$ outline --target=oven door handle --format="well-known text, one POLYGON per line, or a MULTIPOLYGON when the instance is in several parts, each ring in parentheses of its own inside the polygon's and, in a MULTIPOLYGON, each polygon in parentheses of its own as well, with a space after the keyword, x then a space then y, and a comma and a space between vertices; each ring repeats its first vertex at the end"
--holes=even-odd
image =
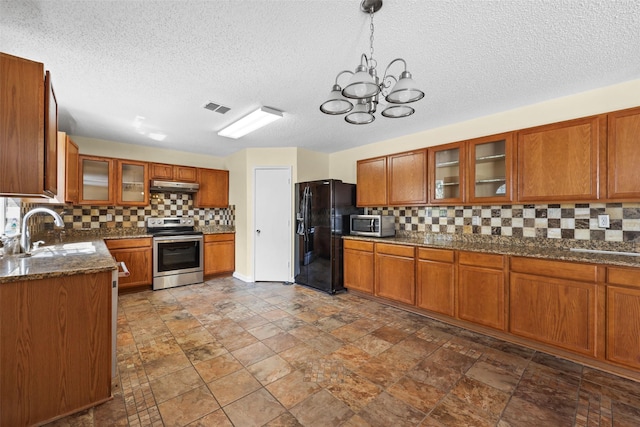
POLYGON ((169 243, 180 242, 191 241, 198 242, 202 242, 204 237, 200 236, 188 235, 190 236, 176 236, 158 237, 154 237, 154 242, 169 243))

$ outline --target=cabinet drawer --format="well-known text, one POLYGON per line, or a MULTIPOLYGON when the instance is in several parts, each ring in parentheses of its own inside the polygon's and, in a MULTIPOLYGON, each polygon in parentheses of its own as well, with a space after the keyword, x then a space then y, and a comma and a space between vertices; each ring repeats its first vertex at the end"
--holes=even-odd
POLYGON ((459 262, 460 264, 476 266, 488 268, 503 269, 504 265, 503 260, 503 256, 494 254, 488 254, 473 252, 462 252, 462 250, 459 254, 459 262))
POLYGON ((353 240, 344 240, 344 249, 349 249, 373 252, 374 247, 374 243, 372 242, 361 241, 353 240))
POLYGON ((413 247, 401 245, 388 244, 376 243, 376 252, 382 254, 392 255, 405 257, 409 257, 413 258, 415 254, 415 248, 413 247))
POLYGON ((445 262, 449 263, 453 263, 454 259, 454 251, 452 250, 433 249, 427 248, 418 248, 418 255, 419 259, 426 260, 445 262))
POLYGON ((608 267, 607 272, 607 282, 613 284, 625 285, 640 288, 640 269, 628 268, 608 267))
POLYGON ((218 234, 208 234, 204 235, 204 242, 207 243, 211 242, 228 241, 233 241, 234 239, 234 234, 232 233, 220 233, 218 234))
POLYGON ((116 239, 106 240, 105 242, 109 250, 110 249, 135 248, 138 247, 151 247, 152 243, 152 238, 140 238, 116 239))
POLYGON ((597 282, 597 266, 595 265, 569 262, 544 260, 518 257, 513 257, 511 260, 511 271, 534 274, 540 276, 544 276, 590 282, 597 282))

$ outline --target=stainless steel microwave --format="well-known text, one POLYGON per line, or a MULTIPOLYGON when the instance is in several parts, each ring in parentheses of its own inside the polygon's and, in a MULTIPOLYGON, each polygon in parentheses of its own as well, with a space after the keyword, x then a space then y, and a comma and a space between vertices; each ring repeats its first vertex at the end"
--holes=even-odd
POLYGON ((367 215, 359 214, 350 216, 350 234, 355 235, 379 237, 395 236, 395 220, 394 216, 388 215, 367 215))

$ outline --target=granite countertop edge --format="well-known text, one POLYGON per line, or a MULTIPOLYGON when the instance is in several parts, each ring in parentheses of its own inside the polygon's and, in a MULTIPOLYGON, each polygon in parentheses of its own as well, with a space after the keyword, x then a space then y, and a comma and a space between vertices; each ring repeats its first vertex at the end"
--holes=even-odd
POLYGON ((580 262, 615 266, 634 267, 640 267, 640 256, 615 254, 580 252, 571 251, 569 247, 562 247, 509 244, 500 243, 455 241, 445 242, 426 242, 424 238, 418 238, 401 236, 391 237, 372 237, 345 235, 343 239, 367 241, 377 243, 388 243, 435 249, 445 249, 494 254, 562 261, 580 262))

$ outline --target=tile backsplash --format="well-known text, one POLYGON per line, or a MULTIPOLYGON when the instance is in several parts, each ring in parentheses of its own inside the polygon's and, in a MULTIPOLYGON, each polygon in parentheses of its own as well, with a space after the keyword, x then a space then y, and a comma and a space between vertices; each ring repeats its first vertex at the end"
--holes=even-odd
MULTIPOLYGON (((100 206, 77 205, 47 206, 59 213, 63 218, 65 225, 65 229, 131 228, 142 228, 146 227, 145 221, 147 217, 152 216, 172 217, 189 216, 194 216, 196 226, 200 227, 216 225, 235 226, 235 206, 231 205, 227 208, 198 208, 193 206, 193 195, 184 193, 153 193, 149 205, 144 207, 100 206)), ((52 216, 47 215, 32 216, 32 225, 36 231, 50 230, 54 228, 52 216)), ((35 206, 35 204, 22 204, 23 213, 35 206)))
POLYGON ((407 207, 387 207, 369 208, 368 213, 392 215, 396 217, 396 227, 397 231, 420 232, 428 232, 500 236, 584 240, 618 242, 640 242, 640 203, 586 203, 584 204, 540 204, 483 206, 407 207), (606 229, 598 227, 598 215, 607 214, 610 218, 610 227, 606 229))

